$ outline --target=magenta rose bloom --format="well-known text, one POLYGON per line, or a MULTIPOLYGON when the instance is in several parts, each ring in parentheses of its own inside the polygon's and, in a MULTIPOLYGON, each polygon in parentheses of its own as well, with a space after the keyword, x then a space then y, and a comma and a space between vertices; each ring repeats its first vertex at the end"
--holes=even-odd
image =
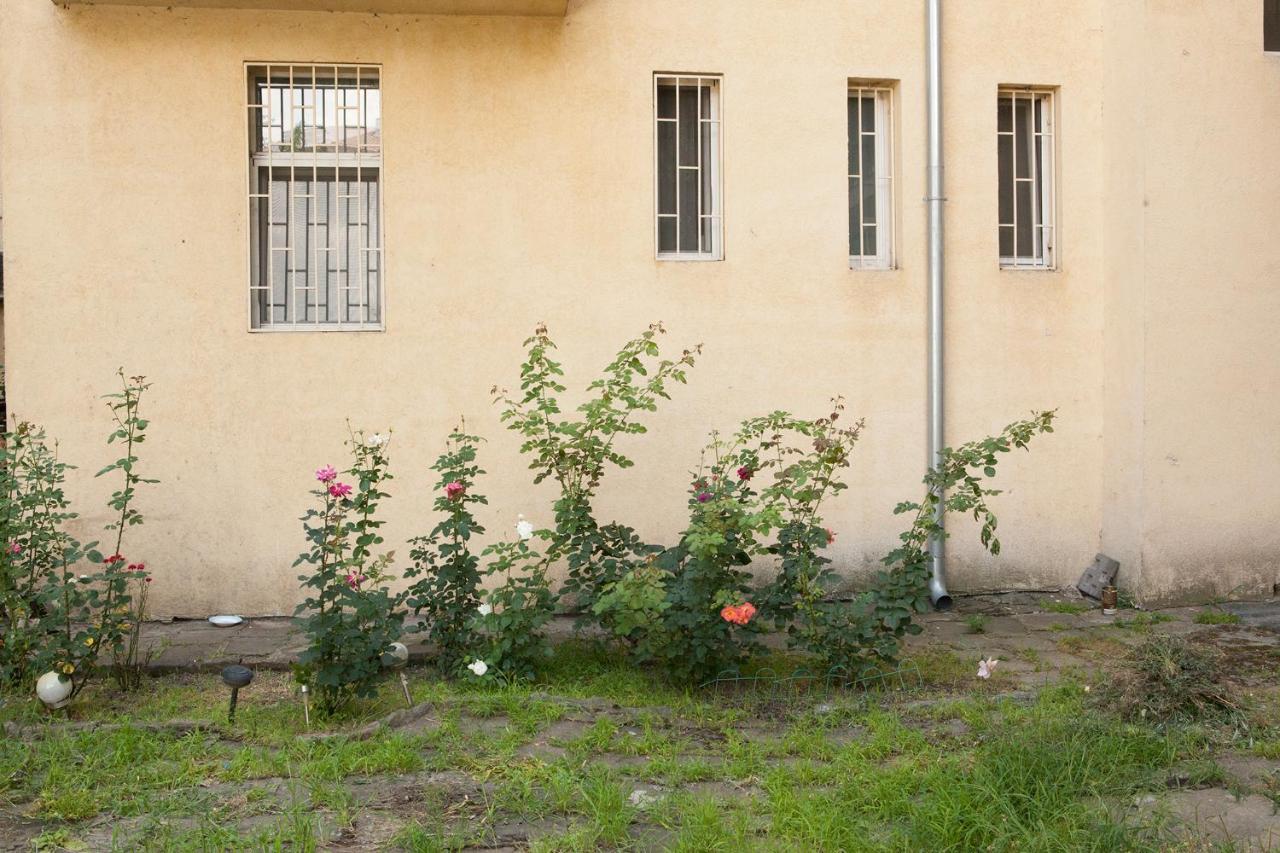
POLYGON ((353 488, 349 485, 344 483, 334 483, 329 486, 328 492, 332 497, 341 499, 346 497, 351 494, 353 488))
POLYGON ((336 470, 331 464, 322 468, 318 469, 315 473, 317 480, 323 483, 330 483, 336 478, 337 474, 336 470))
POLYGON ((454 500, 465 494, 466 488, 464 484, 455 481, 446 484, 445 489, 446 496, 448 500, 454 500))
POLYGON ((750 467, 742 466, 736 472, 740 481, 746 481, 751 479, 754 473, 750 467))
POLYGON ((712 495, 705 491, 698 494, 697 497, 698 502, 702 503, 706 503, 712 499, 712 495))

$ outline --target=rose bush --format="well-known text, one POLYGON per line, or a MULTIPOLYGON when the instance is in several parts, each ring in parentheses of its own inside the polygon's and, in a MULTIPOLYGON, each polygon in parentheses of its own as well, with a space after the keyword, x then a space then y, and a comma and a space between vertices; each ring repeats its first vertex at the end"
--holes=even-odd
POLYGON ((351 467, 341 475, 331 464, 316 470, 317 487, 312 491, 317 504, 301 518, 309 545, 293 565, 310 567, 309 573, 298 576, 307 596, 295 611, 296 622, 308 641, 295 670, 298 680, 312 687, 322 713, 333 716, 354 698, 372 696, 382 675, 383 657, 402 632, 402 619, 397 611, 402 599, 387 588, 394 552, 375 552, 383 544, 377 512, 380 502, 388 496, 381 488, 391 477, 388 468, 389 438, 379 433, 367 438, 361 433, 352 433, 348 443, 354 457, 351 467), (344 475, 357 484, 354 488, 343 479, 344 475))
POLYGON ((439 475, 433 509, 442 516, 429 534, 411 540, 410 564, 405 576, 417 579, 407 592, 407 603, 414 616, 422 620, 418 628, 435 647, 440 671, 455 675, 473 649, 472 619, 479 602, 480 571, 478 557, 470 548, 471 539, 485 532, 472 513, 472 506, 486 504, 487 500, 473 489, 476 480, 483 472, 476 463, 479 437, 467 434, 461 425, 450 434, 444 451, 431 468, 439 475))

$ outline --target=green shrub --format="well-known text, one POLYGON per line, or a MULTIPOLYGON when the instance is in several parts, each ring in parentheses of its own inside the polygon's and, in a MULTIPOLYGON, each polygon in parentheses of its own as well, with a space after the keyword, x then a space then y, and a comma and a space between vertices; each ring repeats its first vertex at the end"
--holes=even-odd
POLYGON ((73 698, 91 680, 104 650, 113 657, 113 671, 122 690, 137 687, 144 658, 140 660, 139 623, 145 612, 145 590, 150 579, 142 563, 129 563, 121 553, 126 529, 144 522, 134 503, 137 485, 156 482, 140 477, 135 447, 144 441, 148 422, 139 415, 141 398, 149 387, 141 376, 127 377, 120 369, 121 391, 107 396, 115 425, 107 443, 121 442, 123 455, 97 473, 99 477, 119 472, 124 483, 108 500, 116 519, 106 528, 114 533, 114 550, 104 559, 95 542, 82 544, 69 534, 65 527, 77 517, 64 491, 65 475, 73 467, 61 461, 41 428, 23 421, 5 436, 0 455, 0 605, 0 682, 16 685, 48 670, 71 682, 73 698))
POLYGON ((380 489, 390 477, 387 454, 389 438, 379 434, 366 438, 362 433, 353 433, 349 442, 355 461, 345 473, 357 486, 343 482, 332 465, 316 471, 319 486, 313 493, 320 507, 309 509, 302 519, 309 545, 293 565, 310 567, 310 573, 298 576, 308 596, 296 609, 296 621, 309 642, 295 669, 298 679, 314 688, 320 710, 328 716, 340 711, 352 698, 374 696, 381 675, 383 656, 401 634, 402 621, 395 612, 401 601, 384 586, 393 553, 375 554, 373 549, 384 543, 377 531, 383 523, 376 518, 377 505, 388 495, 380 489))
POLYGON ((625 524, 598 524, 591 505, 607 466, 629 467, 634 463, 614 445, 618 436, 642 434, 647 430, 636 418, 639 413, 656 411, 658 399, 669 399, 668 385, 673 382, 683 383, 701 347, 685 350, 678 360, 661 359, 657 337, 666 332, 658 323, 624 345, 598 379, 588 385, 589 400, 578 407, 579 418, 564 417, 557 397, 567 389, 560 382, 563 367, 550 356, 555 347, 543 324, 524 343, 527 353, 521 369, 521 393, 517 395, 494 388, 495 403, 502 407, 501 421, 524 437, 520 452, 531 457, 529 467, 535 471, 535 484, 551 478, 561 490, 554 507, 555 521, 547 556, 548 564, 565 559, 568 577, 558 595, 571 597, 586 621, 595 614, 594 604, 604 588, 644 561, 656 549, 646 545, 625 524))
POLYGON ((810 597, 800 624, 805 647, 830 668, 856 678, 896 664, 903 636, 922 631, 912 616, 929 608, 928 586, 931 573, 929 547, 934 538, 947 536, 936 515, 949 513, 968 514, 980 523, 979 541, 993 556, 999 554, 1000 544, 996 534, 997 520, 986 499, 1000 492, 984 487, 984 480, 995 476, 999 455, 1026 446, 1035 435, 1053 431, 1054 412, 1041 412, 1026 420, 1009 425, 998 435, 941 451, 938 464, 923 478, 927 489, 923 502, 904 502, 894 509, 897 514, 913 514, 911 526, 900 537, 902 544, 883 559, 886 569, 875 574, 870 589, 851 601, 845 602, 810 597))
POLYGON ((476 464, 478 437, 466 434, 461 426, 451 433, 445 451, 431 468, 439 474, 433 509, 443 517, 428 535, 410 541, 412 566, 406 571, 406 577, 421 577, 408 589, 407 602, 414 615, 426 619, 419 628, 435 646, 441 671, 457 675, 468 654, 473 654, 472 624, 480 601, 479 559, 469 546, 472 537, 484 533, 484 529, 475 519, 469 507, 488 502, 475 488, 477 477, 484 473, 476 464))
POLYGON ((482 608, 474 622, 474 627, 483 636, 486 650, 481 660, 508 680, 530 680, 535 679, 553 652, 543 630, 554 615, 555 601, 546 574, 546 566, 539 554, 530 549, 522 532, 518 540, 498 542, 483 552, 490 560, 486 567, 486 576, 502 579, 501 583, 485 595, 482 608))

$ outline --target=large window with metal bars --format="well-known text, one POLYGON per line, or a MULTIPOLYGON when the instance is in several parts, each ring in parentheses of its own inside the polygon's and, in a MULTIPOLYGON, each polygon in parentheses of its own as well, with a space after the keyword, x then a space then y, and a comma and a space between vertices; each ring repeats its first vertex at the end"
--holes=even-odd
POLYGON ((997 134, 998 138, 998 164, 999 250, 1001 267, 1015 269, 1051 269, 1055 266, 1057 250, 1055 219, 1055 148, 1053 93, 1048 90, 1025 88, 1001 88, 998 94, 997 134))
POLYGON ((860 269, 890 269, 893 265, 893 171, 891 137, 891 88, 870 82, 850 81, 848 93, 848 177, 850 267, 860 269))
POLYGON ((383 325, 382 110, 379 67, 366 65, 290 64, 248 64, 250 328, 257 331, 292 330, 379 330, 383 325))
POLYGON ((665 260, 722 260, 720 77, 715 76, 654 74, 655 143, 655 236, 658 258, 665 260))

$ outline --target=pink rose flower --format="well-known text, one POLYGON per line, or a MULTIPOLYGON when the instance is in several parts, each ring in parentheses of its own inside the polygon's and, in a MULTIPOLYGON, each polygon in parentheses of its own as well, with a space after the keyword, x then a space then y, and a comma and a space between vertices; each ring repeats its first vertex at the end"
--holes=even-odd
POLYGON ((465 494, 466 488, 464 484, 455 481, 446 484, 445 489, 446 496, 448 500, 454 500, 465 494))
POLYGON ((344 483, 333 483, 328 487, 328 492, 332 497, 341 499, 347 497, 352 491, 352 487, 344 483))
POLYGON ((9 546, 8 551, 11 555, 20 555, 23 551, 22 547, 19 543, 15 542, 9 546))
POLYGON ((826 537, 826 541, 829 546, 835 542, 836 535, 830 528, 825 528, 826 537))
POLYGON ((751 479, 754 472, 749 466, 743 466, 738 468, 736 473, 740 481, 747 481, 751 479))
POLYGON ((697 495, 698 502, 702 503, 706 503, 712 499, 712 495, 707 492, 702 492, 697 495))
POLYGON ((316 479, 323 483, 330 483, 336 478, 337 474, 335 469, 331 464, 319 469, 315 473, 316 479))

